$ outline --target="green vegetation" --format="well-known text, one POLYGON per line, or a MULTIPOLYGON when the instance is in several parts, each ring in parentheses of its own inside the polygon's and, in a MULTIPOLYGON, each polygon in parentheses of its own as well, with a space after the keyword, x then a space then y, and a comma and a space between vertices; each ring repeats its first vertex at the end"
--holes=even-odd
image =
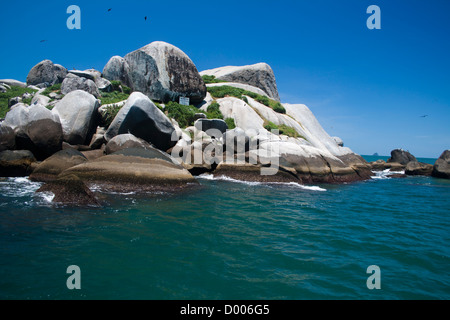
POLYGON ((274 123, 267 120, 265 120, 263 125, 266 130, 270 131, 275 130, 279 130, 279 127, 275 124, 274 123))
POLYGON ((207 108, 207 112, 206 114, 208 119, 224 119, 223 115, 220 110, 220 105, 215 101, 207 108))
POLYGON ((41 94, 45 96, 50 97, 49 95, 54 92, 58 94, 61 94, 61 84, 55 84, 55 85, 48 87, 44 90, 41 94))
POLYGON ((101 101, 102 105, 111 104, 117 103, 122 101, 127 100, 131 93, 131 89, 130 88, 123 85, 122 85, 120 81, 111 81, 112 87, 112 92, 102 92, 101 97, 101 101))
POLYGON ((235 122, 233 118, 226 118, 225 121, 230 131, 231 130, 236 128, 236 126, 235 122))
MULTIPOLYGON (((29 88, 22 88, 17 86, 13 86, 8 90, 4 93, 0 93, 0 118, 4 118, 9 110, 8 105, 9 99, 16 97, 22 97, 23 94, 26 93, 34 94, 37 91, 29 88)), ((30 104, 31 103, 31 99, 26 99, 22 101, 24 102, 22 103, 30 104)))
POLYGON ((120 102, 128 99, 129 95, 130 94, 126 94, 119 91, 115 91, 111 92, 106 92, 102 93, 101 100, 102 105, 112 104, 120 102))
POLYGON ((298 133, 295 129, 284 124, 280 125, 277 125, 272 122, 265 120, 264 124, 264 128, 269 131, 275 130, 279 130, 279 134, 281 135, 285 135, 289 137, 297 138, 301 138, 305 140, 307 140, 307 139, 298 133))
POLYGON ((165 108, 165 112, 167 116, 176 120, 181 128, 185 128, 193 125, 195 121, 195 114, 198 113, 198 109, 191 105, 189 106, 185 106, 175 102, 169 102, 165 108))
POLYGON ((245 96, 248 96, 254 99, 260 103, 272 108, 275 112, 279 113, 286 114, 286 110, 281 104, 281 103, 273 100, 265 96, 261 95, 242 89, 229 86, 220 86, 216 87, 209 87, 208 92, 215 98, 223 98, 229 96, 235 97, 241 99, 247 103, 249 103, 245 96))
POLYGON ((131 88, 128 87, 122 84, 121 81, 116 80, 112 80, 114 81, 111 81, 112 87, 112 91, 116 91, 120 92, 124 91, 122 92, 129 95, 131 94, 131 88))
POLYGON ((203 75, 202 77, 205 83, 205 84, 220 83, 227 82, 225 81, 216 79, 216 77, 212 75, 203 75))
POLYGON ((122 107, 123 106, 121 106, 117 104, 113 104, 106 107, 106 111, 104 119, 103 118, 105 127, 109 127, 118 113, 122 107))

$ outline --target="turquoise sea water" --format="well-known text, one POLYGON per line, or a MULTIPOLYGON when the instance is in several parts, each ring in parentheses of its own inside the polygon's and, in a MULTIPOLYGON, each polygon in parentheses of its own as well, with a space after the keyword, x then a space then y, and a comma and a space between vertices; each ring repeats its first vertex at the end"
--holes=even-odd
POLYGON ((227 179, 213 180, 208 175, 198 180, 203 187, 194 191, 172 196, 164 194, 145 196, 109 194, 105 200, 110 204, 102 209, 61 208, 49 204, 47 194, 34 194, 39 185, 22 178, 0 179, 0 299, 450 299, 450 247, 450 181, 425 177, 390 179, 378 172, 371 181, 342 185, 320 185, 306 188, 295 184, 269 185, 231 181, 227 179), (68 291, 66 268, 75 264, 81 268, 81 290, 68 291), (375 264, 381 269, 381 290, 368 290, 366 268, 375 264))

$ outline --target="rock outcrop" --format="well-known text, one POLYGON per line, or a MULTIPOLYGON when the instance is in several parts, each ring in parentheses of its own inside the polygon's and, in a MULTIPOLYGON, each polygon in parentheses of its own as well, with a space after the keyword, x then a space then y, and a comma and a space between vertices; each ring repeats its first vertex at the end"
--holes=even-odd
POLYGON ((200 75, 208 75, 215 76, 216 79, 224 81, 240 83, 250 85, 261 89, 271 98, 277 101, 280 101, 280 99, 277 87, 275 76, 271 67, 265 63, 260 63, 252 65, 238 67, 234 66, 229 66, 208 70, 202 71, 200 75))
POLYGON ((223 134, 228 130, 228 126, 224 120, 216 119, 200 119, 195 122, 194 126, 199 130, 208 133, 206 134, 218 135, 217 139, 218 138, 222 137, 223 134))
POLYGON ((11 79, 1 79, 0 81, 0 85, 5 85, 9 87, 16 86, 24 88, 28 87, 27 86, 27 84, 23 82, 17 80, 11 79))
POLYGON ((187 188, 191 185, 197 185, 196 181, 188 171, 178 164, 175 164, 171 157, 164 153, 156 149, 136 149, 132 148, 123 150, 71 168, 65 171, 60 175, 61 177, 72 174, 77 176, 85 182, 100 185, 103 189, 120 192, 138 191, 142 192, 165 191, 169 192, 187 188))
POLYGON ((7 113, 4 124, 10 127, 14 130, 16 137, 16 146, 18 149, 31 150, 38 160, 42 160, 62 149, 63 133, 59 117, 43 106, 37 104, 30 107, 21 106, 17 106, 7 113))
POLYGON ((4 151, 0 152, 0 177, 18 177, 27 176, 31 173, 32 169, 32 165, 36 160, 34 156, 30 151, 26 150, 17 150, 13 151, 9 150, 4 151))
POLYGON ((450 179, 450 150, 445 150, 436 162, 433 169, 432 174, 433 177, 441 178, 450 179))
POLYGON ((10 127, 6 125, 0 124, 0 152, 7 150, 11 150, 14 149, 15 145, 15 137, 14 130, 10 127))
POLYGON ((106 145, 105 153, 108 155, 126 149, 130 148, 153 149, 149 143, 130 134, 124 134, 113 137, 106 145))
POLYGON ((127 86, 130 86, 130 82, 128 74, 129 66, 125 59, 119 56, 113 56, 106 65, 103 70, 103 77, 111 81, 116 80, 127 86))
POLYGON ((89 93, 97 98, 100 98, 100 94, 98 89, 94 81, 84 77, 81 77, 74 75, 65 78, 61 86, 61 92, 63 95, 67 95, 67 94, 76 90, 81 90, 89 93))
POLYGON ((410 162, 417 162, 417 159, 410 153, 409 152, 402 149, 396 149, 392 151, 391 152, 391 158, 388 159, 387 162, 390 163, 392 162, 399 163, 405 166, 410 162))
POLYGON ((30 176, 30 180, 44 182, 52 181, 57 179, 58 175, 62 173, 65 170, 88 161, 86 157, 80 152, 74 149, 66 149, 56 153, 44 161, 37 165, 30 176))
POLYGON ((138 92, 134 92, 130 96, 126 103, 119 112, 111 124, 105 135, 106 140, 109 141, 117 135, 129 133, 150 143, 159 149, 165 151, 173 147, 177 143, 178 139, 173 140, 175 129, 172 123, 162 111, 156 107, 154 103, 149 98, 143 94, 138 92))
POLYGON ((60 65, 56 64, 49 60, 44 60, 32 68, 29 73, 27 77, 27 85, 45 86, 47 87, 55 84, 62 83, 68 72, 67 69, 60 65))
POLYGON ((431 176, 431 175, 433 171, 433 165, 425 163, 415 161, 411 161, 406 165, 405 172, 406 175, 417 176, 415 175, 424 176, 431 176))
POLYGON ((77 90, 69 93, 60 101, 56 104, 52 112, 60 118, 64 135, 64 140, 70 144, 77 145, 89 144, 93 135, 96 130, 96 118, 99 105, 98 100, 93 95, 81 90, 77 90))
POLYGON ((42 186, 36 191, 37 193, 44 192, 50 192, 54 194, 54 197, 52 201, 54 203, 65 205, 86 206, 93 206, 97 207, 101 205, 100 204, 96 197, 80 178, 74 175, 68 175, 46 183, 42 186))
POLYGON ((138 91, 143 93, 154 100, 166 103, 170 101, 178 101, 180 97, 189 97, 192 104, 197 104, 202 102, 206 95, 206 86, 195 65, 192 61, 186 54, 176 47, 167 43, 158 41, 152 43, 126 55, 123 60, 118 57, 113 57, 104 68, 104 76, 109 80, 123 79, 134 91, 138 91))

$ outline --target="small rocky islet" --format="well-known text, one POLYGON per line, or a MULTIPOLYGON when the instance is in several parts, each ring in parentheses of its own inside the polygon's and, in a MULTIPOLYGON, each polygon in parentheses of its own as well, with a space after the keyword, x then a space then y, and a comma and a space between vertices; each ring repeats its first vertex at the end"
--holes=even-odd
POLYGON ((190 58, 178 48, 170 44, 157 41, 124 56, 113 56, 103 70, 71 70, 46 59, 32 68, 25 83, 15 80, 0 80, 0 93, 25 91, 19 96, 9 98, 6 112, 0 126, 0 177, 27 176, 34 181, 45 182, 40 191, 53 191, 56 202, 97 205, 98 201, 88 188, 94 184, 108 190, 123 192, 179 191, 194 188, 198 183, 193 175, 205 173, 248 181, 312 183, 345 183, 370 179, 373 170, 405 171, 407 175, 430 175, 442 178, 450 178, 450 150, 445 151, 434 166, 420 163, 405 150, 393 150, 391 160, 369 163, 349 149, 339 137, 332 137, 327 134, 308 107, 302 104, 281 103, 274 74, 270 66, 264 63, 238 67, 223 67, 199 72, 190 58), (180 105, 180 99, 189 98, 190 105, 180 105), (276 163, 275 170, 266 175, 261 173, 271 168, 276 163), (280 134, 273 134, 275 128, 280 134))

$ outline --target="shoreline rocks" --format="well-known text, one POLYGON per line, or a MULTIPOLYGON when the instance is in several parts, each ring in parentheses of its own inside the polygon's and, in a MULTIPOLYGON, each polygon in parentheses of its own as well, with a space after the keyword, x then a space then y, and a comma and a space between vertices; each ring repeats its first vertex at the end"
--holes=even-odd
POLYGON ((74 149, 66 149, 56 153, 35 167, 29 178, 33 181, 44 182, 52 181, 57 179, 58 175, 67 169, 86 162, 88 161, 86 157, 80 152, 74 149))
POLYGON ((439 178, 450 179, 450 150, 445 150, 438 159, 433 167, 432 176, 435 177, 439 178))
POLYGON ((65 205, 86 206, 90 206, 99 207, 100 203, 97 199, 93 193, 85 184, 81 179, 74 175, 68 175, 46 183, 42 186, 36 191, 37 193, 44 192, 50 192, 54 194, 52 202, 65 205))
POLYGON ((28 176, 32 171, 32 164, 37 161, 34 156, 30 151, 26 150, 15 150, 13 151, 9 150, 4 151, 0 152, 0 177, 21 177, 28 176))
POLYGON ((171 192, 188 188, 193 185, 199 184, 188 171, 178 164, 174 163, 170 156, 154 148, 148 150, 132 148, 123 150, 71 168, 61 173, 60 177, 67 175, 75 175, 88 184, 94 184, 99 185, 105 190, 120 192, 171 192))

